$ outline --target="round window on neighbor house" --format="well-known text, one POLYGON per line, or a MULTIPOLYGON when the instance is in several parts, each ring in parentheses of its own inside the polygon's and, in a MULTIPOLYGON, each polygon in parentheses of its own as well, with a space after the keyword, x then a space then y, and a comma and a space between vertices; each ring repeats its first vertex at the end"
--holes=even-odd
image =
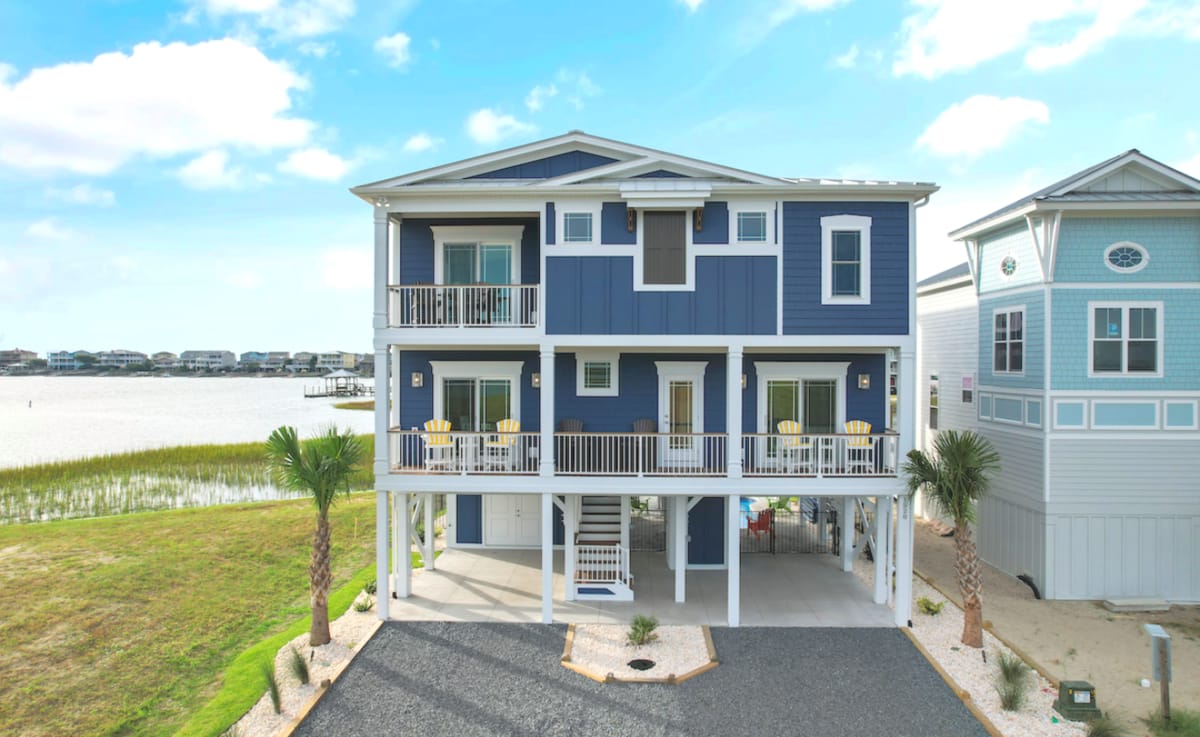
POLYGON ((1017 266, 1016 258, 1010 255, 1003 259, 1000 266, 1002 274, 1007 277, 1011 276, 1015 273, 1017 266))
POLYGON ((1105 252, 1105 264, 1112 270, 1122 273, 1130 273, 1138 271, 1145 267, 1148 262, 1148 254, 1140 245, 1130 242, 1122 242, 1111 245, 1105 252))

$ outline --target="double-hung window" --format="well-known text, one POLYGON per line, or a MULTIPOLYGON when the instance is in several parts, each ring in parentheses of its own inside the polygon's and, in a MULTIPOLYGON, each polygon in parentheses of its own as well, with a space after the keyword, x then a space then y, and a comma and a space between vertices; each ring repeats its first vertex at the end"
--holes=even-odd
POLYGON ((839 303, 870 304, 870 283, 871 217, 851 215, 838 215, 821 217, 822 241, 822 265, 821 275, 823 304, 839 303))
POLYGON ((993 373, 1023 374, 1024 340, 1024 307, 1014 309, 1010 308, 995 311, 993 319, 994 330, 993 345, 993 373))
POLYGON ((1161 376, 1162 350, 1162 303, 1135 303, 1117 304, 1089 303, 1090 341, 1090 359, 1089 370, 1092 375, 1122 374, 1161 376))

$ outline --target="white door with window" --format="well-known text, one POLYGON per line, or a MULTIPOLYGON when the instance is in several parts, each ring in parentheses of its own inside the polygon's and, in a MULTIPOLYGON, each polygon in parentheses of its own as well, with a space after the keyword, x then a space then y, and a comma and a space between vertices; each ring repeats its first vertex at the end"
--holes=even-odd
POLYGON ((485 522, 483 543, 487 545, 498 546, 525 547, 539 546, 541 541, 541 500, 539 495, 488 494, 484 496, 484 514, 485 522))
POLYGON ((666 436, 659 439, 657 453, 659 465, 670 468, 698 467, 703 464, 704 442, 697 434, 704 432, 703 407, 704 373, 708 362, 661 362, 656 362, 659 376, 659 432, 666 436))

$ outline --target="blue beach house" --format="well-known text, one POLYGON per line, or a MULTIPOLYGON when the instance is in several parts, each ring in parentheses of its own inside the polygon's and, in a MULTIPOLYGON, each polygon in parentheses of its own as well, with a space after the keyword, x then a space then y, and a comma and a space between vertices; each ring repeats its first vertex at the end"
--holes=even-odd
POLYGON ((1000 450, 1004 468, 979 513, 979 550, 984 559, 1012 575, 1029 574, 1048 599, 1154 598, 1200 602, 1200 182, 1133 149, 1057 182, 951 233, 966 246, 968 265, 923 282, 919 288, 922 425, 927 441, 936 427, 975 427, 1000 450))
MULTIPOLYGON (((713 568, 728 572, 727 623, 740 623, 740 538, 748 521, 740 497, 801 498, 814 519, 853 519, 879 506, 871 536, 880 553, 894 550, 901 581, 909 580, 911 519, 906 500, 899 502, 899 538, 887 544, 894 498, 903 494, 897 465, 913 444, 915 421, 915 212, 937 188, 925 183, 784 178, 759 174, 576 132, 353 188, 374 211, 376 415, 380 615, 388 617, 389 595, 409 597, 411 535, 424 505, 428 529, 433 495, 447 495, 446 537, 450 548, 541 550, 542 620, 553 621, 556 602, 637 598, 630 552, 630 502, 650 497, 664 514, 664 553, 655 565, 674 570, 675 601, 686 600, 685 570, 713 568), (554 585, 556 559, 565 583, 554 585)), ((844 571, 861 545, 852 532, 839 540, 844 571)), ((888 584, 880 567, 875 596, 883 602, 888 584)), ((908 621, 908 606, 897 606, 896 621, 908 621)))

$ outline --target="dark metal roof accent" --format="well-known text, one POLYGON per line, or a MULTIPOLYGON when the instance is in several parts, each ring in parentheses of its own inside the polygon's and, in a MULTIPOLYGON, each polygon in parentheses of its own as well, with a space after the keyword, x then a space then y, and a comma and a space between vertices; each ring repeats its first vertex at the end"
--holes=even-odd
POLYGON ((968 262, 964 262, 918 282, 916 286, 920 288, 970 275, 970 268, 968 262))

